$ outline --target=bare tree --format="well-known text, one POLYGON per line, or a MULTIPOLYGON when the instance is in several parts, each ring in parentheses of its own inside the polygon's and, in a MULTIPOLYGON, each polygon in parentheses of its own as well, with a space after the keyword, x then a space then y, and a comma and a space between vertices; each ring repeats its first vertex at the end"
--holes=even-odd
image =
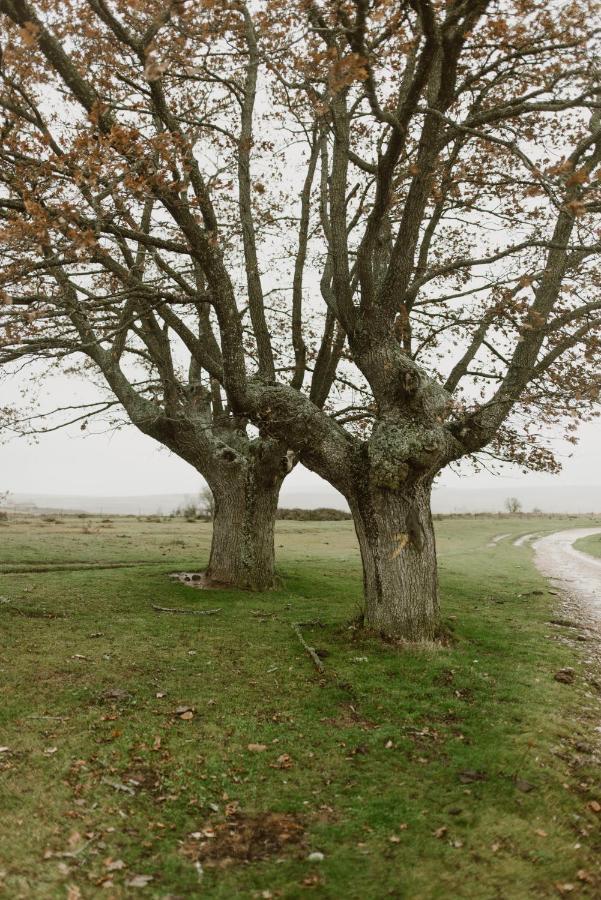
POLYGON ((4 52, 1 108, 4 112, 0 207, 5 223, 3 262, 5 360, 82 350, 93 361, 141 428, 156 429, 168 446, 190 447, 195 376, 186 383, 176 373, 181 353, 206 377, 210 402, 224 405, 229 420, 254 424, 260 441, 287 447, 346 496, 353 514, 363 559, 366 626, 409 640, 431 639, 437 632, 439 612, 435 546, 430 510, 431 483, 441 469, 465 458, 509 459, 537 469, 556 469, 542 426, 563 423, 571 439, 576 421, 594 414, 598 400, 601 303, 598 298, 601 126, 596 2, 513 0, 274 0, 267 5, 239 0, 215 0, 208 4, 80 0, 76 18, 61 17, 58 1, 0 0, 9 39, 4 52), (160 404, 123 381, 123 333, 130 353, 152 369, 160 404), (60 95, 66 112, 48 116, 49 97, 60 95), (17 321, 28 333, 12 337, 17 321))
POLYGON ((209 486, 208 485, 200 491, 200 508, 202 513, 213 522, 215 514, 215 498, 209 486))
POLYGON ((522 505, 519 499, 515 497, 508 497, 505 502, 505 507, 508 513, 512 515, 520 513, 522 510, 522 505))

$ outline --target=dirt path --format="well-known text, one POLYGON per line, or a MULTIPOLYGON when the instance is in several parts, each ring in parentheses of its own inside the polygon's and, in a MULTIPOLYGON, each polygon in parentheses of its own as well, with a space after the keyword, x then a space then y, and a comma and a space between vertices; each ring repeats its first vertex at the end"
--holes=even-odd
POLYGON ((535 563, 542 574, 554 581, 561 590, 587 614, 601 621, 601 558, 596 558, 575 549, 572 544, 578 539, 601 533, 601 528, 577 528, 554 533, 541 538, 533 543, 535 554, 535 563))
POLYGON ((513 541, 513 545, 519 547, 523 546, 532 541, 539 535, 539 532, 535 532, 533 533, 529 533, 522 535, 513 541))

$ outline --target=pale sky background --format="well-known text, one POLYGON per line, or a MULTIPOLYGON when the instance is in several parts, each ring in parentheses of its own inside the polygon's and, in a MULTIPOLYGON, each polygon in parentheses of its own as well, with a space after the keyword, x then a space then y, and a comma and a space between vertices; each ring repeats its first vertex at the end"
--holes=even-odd
MULTIPOLYGON (((35 503, 51 505, 42 495, 115 498, 155 495, 196 495, 203 484, 201 477, 192 467, 131 426, 118 431, 103 432, 103 425, 92 421, 84 433, 78 424, 38 438, 37 443, 21 438, 6 440, 6 432, 0 435, 0 492, 7 490, 14 495, 35 495, 35 503)), ((470 474, 460 477, 449 470, 445 472, 435 493, 434 508, 441 512, 502 509, 507 496, 519 496, 526 510, 537 506, 546 511, 601 512, 601 420, 581 426, 579 445, 563 449, 564 471, 558 476, 534 473, 524 474, 514 467, 506 467, 502 475, 470 474)), ((299 466, 284 483, 280 505, 313 507, 318 505, 345 506, 343 499, 317 476, 299 466)), ((48 380, 42 393, 44 407, 88 401, 97 395, 80 379, 48 380)), ((19 402, 21 389, 34 373, 25 371, 18 376, 0 380, 0 407, 19 402)), ((161 498, 160 506, 165 513, 178 504, 178 499, 161 498)), ((131 512, 137 511, 137 502, 132 501, 131 512)), ((143 511, 155 511, 145 505, 143 511)))

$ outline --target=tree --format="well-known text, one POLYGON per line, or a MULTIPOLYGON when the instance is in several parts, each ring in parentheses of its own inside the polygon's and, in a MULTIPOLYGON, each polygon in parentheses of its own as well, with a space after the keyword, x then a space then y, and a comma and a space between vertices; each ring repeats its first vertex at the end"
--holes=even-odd
POLYGON ((366 625, 392 637, 428 641, 437 633, 439 614, 435 545, 430 509, 431 482, 445 466, 484 455, 539 469, 557 468, 543 428, 563 424, 571 440, 578 420, 594 415, 598 400, 601 303, 598 299, 601 125, 595 2, 518 0, 274 0, 267 5, 236 0, 187 3, 72 1, 73 16, 61 16, 57 1, 0 0, 11 40, 4 53, 4 142, 0 207, 6 220, 5 323, 25 305, 32 320, 30 336, 4 352, 21 358, 33 341, 49 340, 58 307, 81 318, 83 344, 92 307, 102 309, 112 327, 131 313, 130 298, 158 316, 223 393, 232 415, 253 422, 261 439, 282 442, 346 496, 353 514, 363 560, 366 625), (189 336, 191 275, 201 279, 215 343, 189 336), (43 97, 54 91, 66 98, 68 114, 51 126, 42 118, 43 97), (111 246, 133 259, 116 267, 111 246), (153 262, 136 267, 136 252, 153 262))
POLYGON ((522 510, 522 505, 519 499, 515 497, 508 497, 505 502, 505 507, 508 513, 512 515, 520 513, 522 510))
MULTIPOLYGON (((0 295, 0 316, 4 329, 0 361, 86 358, 79 370, 89 375, 100 374, 115 398, 74 410, 74 406, 51 411, 51 415, 69 414, 68 424, 80 420, 84 429, 89 418, 121 405, 134 425, 195 467, 208 482, 215 503, 212 544, 207 576, 214 581, 259 590, 274 586, 274 528, 280 485, 293 464, 285 443, 249 433, 248 419, 234 413, 222 394, 219 378, 221 352, 210 319, 206 282, 198 266, 178 271, 173 285, 188 314, 186 324, 173 315, 164 295, 159 273, 169 270, 169 241, 147 241, 154 203, 144 199, 139 205, 141 238, 130 242, 117 227, 100 263, 92 229, 79 218, 83 211, 97 212, 99 182, 92 187, 88 177, 94 168, 93 157, 79 137, 57 126, 55 139, 42 95, 44 78, 32 70, 30 82, 20 69, 22 52, 31 42, 25 27, 19 46, 2 54, 2 148, 11 164, 2 182, 6 190, 0 203, 0 219, 5 222, 2 284, 17 291, 0 295), (30 227, 32 204, 44 215, 46 189, 50 190, 63 214, 63 244, 47 231, 44 237, 30 227), (182 346, 191 354, 186 367, 181 364, 182 346), (24 156, 18 148, 24 140, 29 152, 24 156), (70 203, 78 222, 70 222, 70 203), (101 270, 91 274, 89 264, 101 270), (28 275, 32 263, 36 274, 28 275)), ((111 207, 110 219, 130 223, 139 196, 134 187, 129 198, 121 174, 104 185, 102 200, 111 207)), ((28 433, 49 430, 30 425, 36 417, 26 417, 28 433)))
POLYGON ((203 514, 212 521, 214 519, 215 511, 215 500, 212 491, 207 485, 201 492, 200 497, 200 507, 203 514))

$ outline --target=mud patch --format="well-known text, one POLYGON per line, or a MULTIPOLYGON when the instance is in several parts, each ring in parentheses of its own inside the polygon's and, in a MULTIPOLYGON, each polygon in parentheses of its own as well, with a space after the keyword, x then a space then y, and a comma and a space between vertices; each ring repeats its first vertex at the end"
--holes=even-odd
POLYGON ((270 858, 291 847, 304 845, 305 827, 297 816, 272 812, 250 815, 237 811, 224 822, 206 827, 200 832, 192 833, 184 844, 182 850, 187 857, 200 862, 205 866, 223 868, 236 864, 256 862, 270 858))
POLYGON ((179 573, 170 573, 169 578, 173 580, 181 583, 188 587, 195 588, 201 590, 222 590, 231 589, 232 585, 222 582, 216 581, 210 578, 204 573, 179 572, 179 573))

